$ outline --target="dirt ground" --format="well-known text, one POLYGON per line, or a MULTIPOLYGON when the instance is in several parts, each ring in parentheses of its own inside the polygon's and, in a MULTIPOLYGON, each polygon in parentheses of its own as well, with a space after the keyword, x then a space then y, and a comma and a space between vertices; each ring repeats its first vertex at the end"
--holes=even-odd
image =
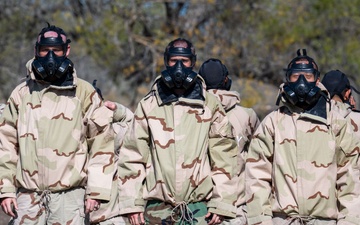
POLYGON ((0 207, 0 225, 7 225, 10 218, 11 217, 9 217, 3 213, 2 209, 0 207))

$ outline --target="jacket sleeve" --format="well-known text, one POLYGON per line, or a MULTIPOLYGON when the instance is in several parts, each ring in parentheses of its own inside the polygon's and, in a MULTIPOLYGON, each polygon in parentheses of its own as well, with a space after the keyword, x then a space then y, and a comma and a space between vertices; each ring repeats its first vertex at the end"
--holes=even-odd
POLYGON ((112 175, 113 179, 111 196, 111 200, 106 203, 101 203, 99 210, 94 211, 90 213, 90 219, 92 223, 103 221, 107 219, 117 215, 119 211, 118 203, 118 177, 117 168, 119 152, 120 147, 122 144, 124 136, 129 126, 129 124, 133 117, 133 113, 128 109, 124 106, 118 103, 115 103, 117 106, 115 110, 113 111, 113 115, 112 128, 114 132, 114 144, 115 160, 113 161, 114 165, 114 170, 112 175))
MULTIPOLYGON (((112 125, 115 135, 114 140, 115 144, 114 148, 117 159, 118 159, 120 148, 123 142, 124 137, 126 133, 129 128, 134 117, 134 115, 132 111, 126 107, 118 103, 116 103, 117 107, 115 111, 114 112, 113 124, 112 125)), ((115 166, 117 167, 117 163, 115 166)))
MULTIPOLYGON (((111 187, 113 178, 114 165, 114 132, 111 125, 113 120, 113 112, 103 105, 101 100, 98 95, 92 94, 87 100, 91 102, 86 113, 85 117, 87 120, 87 139, 89 155, 89 160, 87 168, 87 173, 88 177, 86 190, 87 198, 102 200, 106 201, 110 200, 111 187)), ((87 104, 88 102, 83 103, 87 104)))
POLYGON ((18 114, 17 105, 14 99, 12 94, 9 99, 1 117, 0 118, 0 198, 11 197, 16 197, 16 188, 14 183, 16 174, 16 167, 18 159, 18 144, 16 124, 18 119, 18 114))
POLYGON ((120 149, 118 166, 119 178, 119 206, 121 215, 131 213, 144 211, 145 202, 142 195, 143 183, 146 175, 145 170, 146 163, 149 155, 150 148, 149 143, 150 137, 147 120, 144 114, 140 103, 139 103, 128 131, 124 138, 123 145, 120 149))
POLYGON ((248 214, 248 220, 249 224, 271 224, 272 212, 270 200, 271 198, 272 160, 274 144, 273 125, 269 116, 267 116, 255 132, 249 147, 249 150, 246 161, 245 173, 246 181, 246 194, 248 214))
POLYGON ((116 104, 116 110, 114 111, 114 115, 113 122, 130 123, 132 120, 134 116, 133 112, 129 109, 121 104, 117 103, 116 104))
POLYGON ((338 224, 358 224, 360 217, 360 200, 359 195, 360 189, 359 176, 360 178, 358 160, 359 162, 359 153, 360 145, 359 140, 350 128, 349 120, 342 126, 338 121, 331 124, 342 128, 335 134, 338 148, 337 151, 337 169, 337 180, 338 212, 338 224))
POLYGON ((220 104, 216 108, 212 121, 209 136, 209 151, 212 174, 212 179, 214 184, 212 196, 208 204, 209 212, 214 213, 228 217, 235 217, 236 213, 236 208, 235 204, 237 199, 237 192, 233 185, 234 181, 231 180, 235 179, 238 171, 237 158, 237 146, 232 133, 232 129, 224 110, 220 104))
POLYGON ((249 113, 249 126, 250 132, 249 132, 252 136, 259 125, 260 123, 260 121, 256 113, 252 108, 249 113))

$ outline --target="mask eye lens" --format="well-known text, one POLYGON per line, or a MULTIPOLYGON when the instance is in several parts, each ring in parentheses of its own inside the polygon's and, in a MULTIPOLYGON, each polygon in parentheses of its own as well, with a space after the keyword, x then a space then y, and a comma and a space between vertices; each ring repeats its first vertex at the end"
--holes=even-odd
POLYGON ((38 53, 37 51, 37 55, 41 57, 45 57, 47 54, 49 50, 45 48, 39 48, 38 53))
POLYGON ((48 52, 52 51, 54 55, 59 56, 59 57, 64 56, 64 51, 62 47, 60 46, 43 46, 39 47, 37 51, 37 55, 41 57, 45 57, 48 53, 48 52))
POLYGON ((288 77, 287 81, 290 82, 295 82, 300 78, 298 77, 302 76, 309 82, 314 82, 315 80, 315 75, 313 71, 307 71, 293 70, 295 71, 291 71, 290 75, 288 77))
POLYGON ((187 67, 190 67, 191 65, 191 60, 189 58, 185 58, 181 60, 183 64, 187 67))
POLYGON ((315 75, 312 73, 305 73, 304 76, 305 77, 307 81, 311 82, 315 81, 315 75))
POLYGON ((300 76, 302 74, 298 73, 292 73, 289 78, 289 82, 296 82, 300 76))

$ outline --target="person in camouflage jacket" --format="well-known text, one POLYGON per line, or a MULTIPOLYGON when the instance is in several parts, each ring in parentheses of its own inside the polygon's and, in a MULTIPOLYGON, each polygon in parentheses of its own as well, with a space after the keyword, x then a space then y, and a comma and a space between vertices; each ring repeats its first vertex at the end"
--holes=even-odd
POLYGON ((127 214, 131 224, 140 224, 146 222, 146 224, 220 224, 223 217, 235 217, 236 188, 232 187, 232 179, 235 175, 237 151, 230 124, 221 103, 211 94, 206 91, 202 78, 192 71, 196 58, 195 51, 191 43, 184 39, 180 38, 169 43, 165 50, 164 61, 167 68, 160 76, 156 78, 149 94, 140 101, 135 112, 134 120, 129 133, 125 136, 123 146, 120 151, 119 162, 119 180, 120 210, 122 214, 127 214))
POLYGON ((283 105, 277 110, 272 112, 265 117, 256 131, 250 145, 246 163, 246 193, 249 224, 315 224, 360 224, 359 203, 355 201, 359 191, 359 169, 356 163, 358 159, 360 145, 359 140, 353 133, 347 120, 335 110, 331 109, 326 90, 319 80, 319 70, 313 59, 306 55, 306 49, 301 56, 300 49, 297 57, 290 62, 286 71, 286 82, 280 86, 280 91, 278 101, 283 105))
POLYGON ((353 91, 358 94, 360 93, 357 89, 350 85, 350 82, 346 74, 345 74, 339 70, 332 70, 325 74, 321 82, 325 87, 329 93, 330 97, 333 101, 331 101, 332 105, 331 107, 339 110, 339 111, 344 117, 348 119, 355 134, 360 138, 360 131, 359 127, 360 123, 360 113, 355 108, 355 104, 352 94, 353 91))
POLYGON ((127 218, 120 216, 119 200, 118 183, 118 175, 117 166, 120 147, 122 144, 124 136, 133 118, 133 114, 130 109, 127 108, 121 104, 114 102, 109 101, 105 101, 104 105, 107 107, 101 107, 95 112, 99 117, 108 118, 112 118, 112 130, 114 133, 114 149, 115 157, 113 161, 114 166, 112 186, 111 187, 111 197, 110 201, 102 203, 98 209, 90 213, 90 220, 91 224, 96 225, 126 225, 127 218))
POLYGON ((35 57, 26 64, 28 74, 27 79, 13 90, 8 100, 0 121, 0 196, 2 208, 6 214, 12 217, 11 224, 84 224, 90 212, 97 209, 101 202, 110 200, 114 156, 114 135, 110 131, 112 119, 95 116, 94 112, 104 104, 92 85, 78 77, 71 61, 67 57, 70 52, 70 41, 63 30, 59 27, 47 25, 40 33, 35 44, 35 57))
MULTIPOLYGON (((321 82, 325 87, 329 93, 332 100, 331 103, 332 103, 331 107, 339 112, 343 117, 349 121, 351 128, 357 137, 360 140, 360 128, 359 130, 360 122, 360 112, 355 109, 356 103, 352 95, 353 91, 358 94, 360 93, 358 90, 351 85, 349 80, 346 74, 339 70, 331 70, 325 74, 321 82)), ((360 194, 357 198, 357 201, 360 207, 360 194)), ((358 164, 360 168, 360 161, 359 159, 358 164)))
POLYGON ((207 91, 215 95, 221 102, 226 112, 230 122, 233 128, 235 140, 237 141, 238 151, 238 163, 239 169, 237 174, 239 179, 234 179, 235 183, 234 185, 238 192, 238 196, 236 204, 237 208, 237 216, 233 219, 223 221, 221 225, 243 225, 247 224, 245 200, 245 160, 249 144, 253 134, 260 122, 255 111, 253 109, 240 106, 240 94, 235 91, 230 91, 232 82, 228 75, 228 71, 225 65, 218 59, 210 58, 203 63, 199 71, 199 75, 202 76, 205 82, 207 91))

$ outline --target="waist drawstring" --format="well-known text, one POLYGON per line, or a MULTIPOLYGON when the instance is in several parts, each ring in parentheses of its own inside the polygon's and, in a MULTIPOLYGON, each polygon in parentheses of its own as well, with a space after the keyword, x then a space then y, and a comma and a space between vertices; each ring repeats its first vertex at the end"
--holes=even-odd
POLYGON ((40 199, 40 207, 44 208, 47 214, 51 213, 50 212, 49 204, 51 200, 51 195, 50 197, 51 191, 49 190, 45 190, 41 192, 40 199))
POLYGON ((298 221, 299 221, 301 225, 306 225, 314 219, 315 218, 313 218, 309 216, 293 215, 289 215, 289 217, 288 217, 290 221, 289 225, 290 224, 293 222, 298 221))
POLYGON ((187 202, 184 201, 179 203, 173 208, 171 215, 172 220, 176 222, 181 222, 182 225, 182 221, 190 222, 189 223, 193 224, 193 218, 194 220, 193 214, 189 207, 188 206, 187 202), (180 217, 177 219, 173 218, 177 215, 177 210, 179 210, 180 217))

